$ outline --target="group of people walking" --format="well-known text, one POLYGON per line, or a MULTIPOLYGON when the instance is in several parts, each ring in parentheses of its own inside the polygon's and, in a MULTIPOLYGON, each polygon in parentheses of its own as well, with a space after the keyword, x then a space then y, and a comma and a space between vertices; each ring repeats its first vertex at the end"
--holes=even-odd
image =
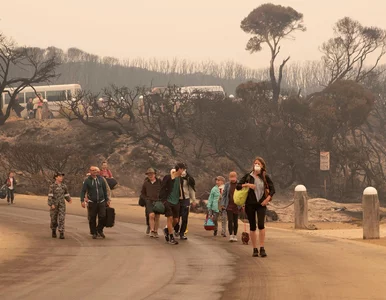
POLYGON ((196 201, 195 196, 195 180, 187 171, 187 166, 183 163, 177 163, 175 167, 171 170, 169 175, 164 176, 162 181, 156 176, 156 172, 153 168, 149 168, 146 173, 147 177, 143 184, 140 197, 145 201, 145 211, 147 226, 146 232, 152 238, 159 238, 158 232, 160 215, 155 208, 157 202, 161 201, 164 208, 164 212, 166 219, 166 225, 164 229, 165 240, 170 244, 178 244, 177 238, 179 237, 182 240, 187 240, 186 232, 187 230, 190 205, 191 201, 196 201))
MULTIPOLYGON (((106 215, 106 208, 111 204, 111 189, 107 180, 113 178, 110 170, 108 170, 106 161, 102 165, 102 170, 95 166, 91 166, 87 175, 83 183, 80 198, 81 205, 83 208, 87 208, 90 233, 93 239, 97 239, 98 237, 105 238, 104 231, 106 215)), ((55 182, 49 187, 48 200, 48 205, 50 208, 50 214, 51 220, 50 227, 52 231, 52 237, 57 238, 57 228, 60 235, 60 239, 64 239, 64 230, 66 207, 66 201, 71 204, 72 200, 67 187, 63 182, 64 177, 64 173, 55 173, 54 178, 55 182)))
MULTIPOLYGON (((216 176, 215 185, 211 190, 207 203, 208 215, 215 223, 214 237, 218 235, 218 222, 220 218, 222 225, 221 236, 226 237, 227 228, 231 242, 237 242, 239 213, 244 211, 248 219, 250 230, 250 236, 253 248, 253 256, 267 256, 264 246, 265 238, 265 218, 267 206, 275 193, 275 188, 271 179, 267 174, 266 163, 260 156, 253 161, 253 170, 247 173, 239 181, 236 171, 229 172, 228 182, 223 176, 216 176), (237 205, 234 200, 235 191, 248 188, 247 199, 242 207, 237 205)), ((146 178, 143 183, 140 198, 144 203, 147 228, 146 233, 152 238, 159 238, 158 232, 160 224, 160 211, 157 205, 161 204, 166 220, 166 225, 163 230, 166 242, 172 245, 178 245, 177 238, 184 240, 189 239, 186 235, 191 202, 196 202, 196 195, 195 179, 188 173, 186 163, 177 163, 173 169, 162 180, 157 177, 156 169, 150 168, 146 171, 146 178)), ((95 166, 91 166, 82 186, 80 201, 83 208, 87 207, 90 233, 93 239, 106 238, 103 230, 105 226, 106 208, 111 204, 111 184, 116 184, 108 167, 106 161, 102 165, 102 170, 95 166)), ((64 239, 66 203, 72 204, 72 200, 67 187, 63 182, 65 174, 57 172, 54 176, 54 183, 49 186, 48 203, 50 210, 52 237, 56 238, 58 229, 60 239, 64 239)), ((12 204, 14 200, 14 191, 17 183, 14 177, 14 173, 10 172, 5 182, 8 204, 12 204)))
MULTIPOLYGON (((226 238, 226 223, 228 223, 228 231, 230 238, 230 242, 237 242, 239 213, 245 211, 250 227, 250 236, 253 248, 253 257, 266 257, 265 242, 265 219, 267 206, 275 193, 275 188, 271 178, 267 175, 266 164, 263 158, 257 157, 253 163, 253 170, 238 180, 237 173, 233 171, 229 173, 228 181, 222 176, 216 176, 215 184, 210 193, 207 204, 208 216, 212 218, 215 224, 214 236, 218 236, 218 220, 221 219, 222 226, 221 235, 226 238), (235 204, 234 198, 235 190, 248 189, 245 203, 242 207, 235 204)), ((187 240, 186 233, 191 200, 195 201, 195 179, 186 171, 187 167, 184 163, 178 163, 162 181, 156 176, 156 171, 152 168, 148 169, 146 173, 147 177, 142 185, 141 197, 145 202, 145 210, 147 226, 147 233, 152 238, 158 238, 158 231, 160 220, 160 215, 155 208, 157 202, 161 201, 165 208, 166 225, 164 229, 165 240, 170 244, 174 245, 178 244, 177 237, 183 240, 187 240)))

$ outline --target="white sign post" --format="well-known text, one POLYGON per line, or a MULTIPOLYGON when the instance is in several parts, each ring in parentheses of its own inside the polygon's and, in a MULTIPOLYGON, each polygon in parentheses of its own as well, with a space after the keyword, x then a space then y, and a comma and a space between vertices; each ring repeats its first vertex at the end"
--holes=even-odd
MULTIPOLYGON (((320 170, 325 172, 330 170, 330 152, 320 152, 320 170)), ((324 174, 324 190, 325 198, 327 198, 327 183, 326 174, 324 174)))
POLYGON ((330 169, 330 152, 320 152, 320 170, 323 171, 329 171, 330 169))

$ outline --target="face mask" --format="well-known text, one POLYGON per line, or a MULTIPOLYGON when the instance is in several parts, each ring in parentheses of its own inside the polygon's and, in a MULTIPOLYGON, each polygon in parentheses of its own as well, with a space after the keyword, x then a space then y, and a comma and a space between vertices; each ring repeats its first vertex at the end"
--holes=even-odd
POLYGON ((257 172, 260 172, 261 170, 261 166, 257 164, 254 166, 254 170, 257 172))

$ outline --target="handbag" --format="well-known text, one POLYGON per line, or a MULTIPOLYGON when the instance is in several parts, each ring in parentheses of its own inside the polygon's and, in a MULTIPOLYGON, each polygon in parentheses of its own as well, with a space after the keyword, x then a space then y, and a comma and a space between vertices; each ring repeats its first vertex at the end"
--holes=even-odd
POLYGON ((0 199, 5 199, 7 195, 7 189, 6 185, 3 185, 0 189, 0 199))
POLYGON ((245 203, 247 199, 249 191, 249 187, 244 187, 240 190, 238 190, 236 189, 233 196, 234 200, 234 202, 237 206, 241 206, 245 205, 245 203))
POLYGON ((139 198, 138 205, 142 207, 145 207, 146 205, 146 201, 141 195, 139 198))
POLYGON ((163 203, 163 202, 158 200, 153 203, 153 212, 159 214, 164 214, 165 212, 165 207, 163 203))
POLYGON ((210 218, 208 214, 206 217, 206 219, 204 225, 204 229, 208 231, 212 231, 216 229, 216 227, 211 217, 210 218))

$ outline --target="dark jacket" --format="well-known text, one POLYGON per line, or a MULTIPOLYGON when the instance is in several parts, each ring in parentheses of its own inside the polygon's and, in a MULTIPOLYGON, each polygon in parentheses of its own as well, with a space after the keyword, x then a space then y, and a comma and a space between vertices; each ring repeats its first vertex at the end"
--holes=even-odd
POLYGON ((172 174, 172 171, 170 175, 165 175, 162 181, 160 193, 160 197, 159 197, 161 201, 167 201, 169 197, 172 192, 175 180, 175 178, 172 174))
MULTIPOLYGON (((269 189, 269 194, 272 198, 275 193, 275 188, 273 183, 270 177, 265 172, 261 172, 258 176, 263 180, 265 189, 269 189), (264 175, 266 180, 265 181, 262 174, 266 174, 264 175)), ((246 204, 252 204, 259 203, 261 204, 265 199, 265 195, 263 194, 262 198, 258 200, 256 199, 256 195, 254 191, 255 190, 249 189, 248 196, 246 202, 246 204)), ((237 191, 242 189, 242 185, 246 183, 254 184, 255 182, 254 178, 251 174, 251 172, 245 175, 238 183, 236 187, 237 191)))
POLYGON ((183 185, 183 180, 187 180, 189 186, 196 192, 195 185, 195 179, 188 173, 187 172, 185 177, 181 177, 182 181, 181 179, 181 188, 183 185))
POLYGON ((146 178, 143 184, 141 192, 141 197, 146 200, 155 201, 159 200, 159 196, 161 188, 161 184, 162 184, 161 180, 158 178, 156 178, 156 182, 152 184, 148 178, 146 178))
MULTIPOLYGON (((8 187, 11 185, 9 176, 5 181, 4 184, 8 187)), ((17 182, 15 178, 13 176, 13 186, 14 190, 16 188, 17 182)))
POLYGON ((99 203, 106 201, 109 201, 109 199, 107 191, 106 183, 103 177, 99 176, 97 176, 94 180, 94 178, 90 176, 84 181, 83 185, 80 198, 81 198, 81 202, 84 202, 85 195, 87 192, 87 197, 90 202, 99 203))

